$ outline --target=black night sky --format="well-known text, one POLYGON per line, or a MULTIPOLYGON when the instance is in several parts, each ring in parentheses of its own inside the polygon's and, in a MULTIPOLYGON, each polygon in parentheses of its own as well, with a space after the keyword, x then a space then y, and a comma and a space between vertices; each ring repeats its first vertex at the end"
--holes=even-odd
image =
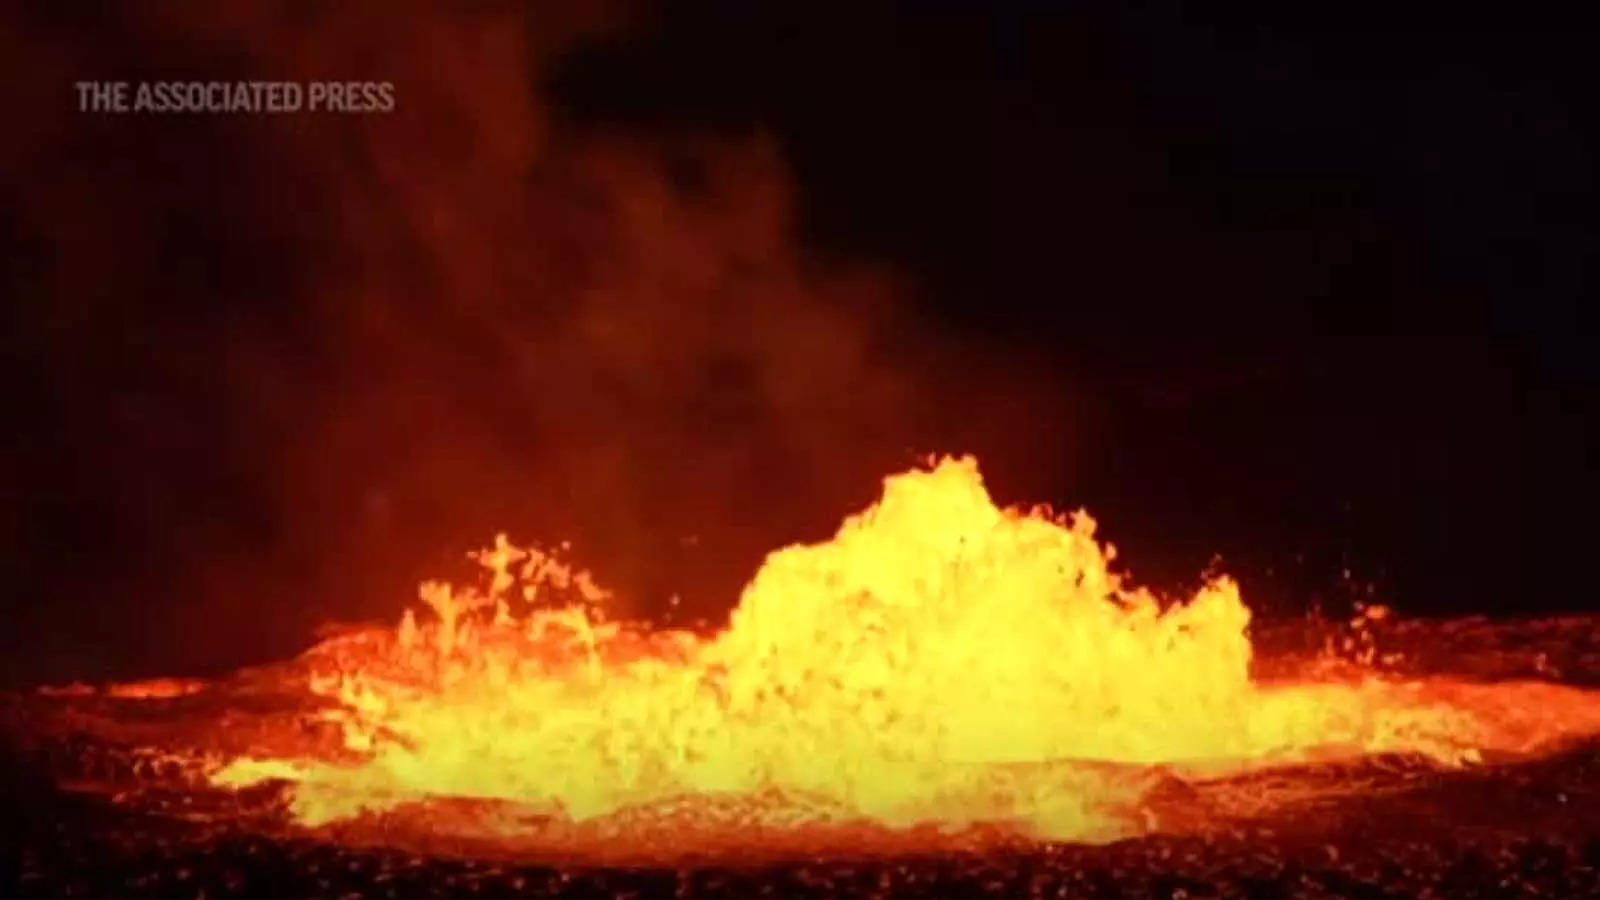
POLYGON ((491 2, 450 13, 243 3, 234 12, 95 15, 24 3, 0 37, 12 98, 0 166, 6 434, 0 442, 6 682, 214 670, 294 652, 324 619, 394 618, 421 577, 463 574, 458 556, 503 528, 526 540, 574 539, 576 553, 648 613, 677 591, 696 614, 723 615, 767 548, 821 536, 875 494, 878 478, 932 451, 977 452, 997 498, 1091 509, 1139 582, 1177 592, 1218 558, 1259 611, 1290 615, 1367 590, 1407 614, 1519 613, 1594 608, 1594 313, 1595 96, 1588 80, 1594 35, 1567 22, 1306 11, 1255 3, 1223 16, 1193 4, 910 3, 678 4, 578 13, 491 2), (71 82, 81 79, 333 79, 393 80, 401 107, 392 117, 111 117, 77 111, 71 82))

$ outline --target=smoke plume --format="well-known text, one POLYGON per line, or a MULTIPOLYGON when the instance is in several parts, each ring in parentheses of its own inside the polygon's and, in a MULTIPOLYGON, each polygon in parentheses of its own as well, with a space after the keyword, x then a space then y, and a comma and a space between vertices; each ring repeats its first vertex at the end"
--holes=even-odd
POLYGON ((462 554, 505 529, 520 541, 572 540, 574 554, 619 591, 626 612, 656 616, 676 593, 689 615, 719 616, 767 548, 817 536, 876 492, 876 478, 921 454, 981 434, 1024 442, 1025 378, 941 340, 904 299, 911 288, 881 266, 823 260, 795 239, 800 204, 777 140, 754 127, 742 132, 576 126, 544 86, 565 55, 640 19, 635 10, 476 4, 450 14, 425 6, 240 4, 153 10, 89 24, 50 7, 20 12, 2 50, 30 73, 15 102, 26 123, 5 149, 8 207, 11 364, 24 406, 7 455, 15 513, 7 537, 23 585, 14 621, 36 644, 34 672, 209 668, 282 653, 326 619, 393 618, 421 576, 458 574, 462 554), (76 79, 368 80, 393 82, 398 108, 388 115, 119 116, 78 112, 71 89, 76 79))

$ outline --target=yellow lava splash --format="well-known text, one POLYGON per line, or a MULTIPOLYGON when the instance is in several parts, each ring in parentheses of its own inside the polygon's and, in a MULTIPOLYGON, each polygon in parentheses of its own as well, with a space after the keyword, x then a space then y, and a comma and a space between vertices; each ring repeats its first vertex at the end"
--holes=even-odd
POLYGON ((423 624, 410 612, 391 634, 325 644, 311 690, 330 699, 345 744, 338 757, 270 756, 236 759, 211 776, 218 785, 241 786, 279 778, 291 782, 290 810, 298 823, 317 825, 442 797, 504 802, 568 823, 618 822, 637 810, 733 804, 768 826, 792 819, 868 823, 890 829, 999 823, 1037 837, 1102 841, 1146 829, 1137 804, 1150 783, 1129 771, 1216 775, 1293 762, 1391 752, 1423 755, 1442 765, 1467 765, 1509 738, 1467 704, 1446 702, 1419 686, 1367 676, 1314 683, 1258 684, 1251 679, 1250 617, 1232 580, 1216 578, 1185 603, 1165 605, 1112 574, 1113 548, 1097 543, 1091 518, 995 507, 971 458, 947 459, 885 479, 883 497, 822 544, 789 546, 771 554, 746 588, 727 628, 709 637, 605 621, 603 591, 543 553, 514 548, 503 537, 476 558, 491 572, 484 590, 425 584, 421 596, 434 614, 423 624), (573 601, 552 609, 547 594, 573 601))

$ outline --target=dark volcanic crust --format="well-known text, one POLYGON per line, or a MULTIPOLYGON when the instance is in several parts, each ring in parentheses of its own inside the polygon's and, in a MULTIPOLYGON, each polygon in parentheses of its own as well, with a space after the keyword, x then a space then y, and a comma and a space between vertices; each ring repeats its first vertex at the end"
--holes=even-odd
POLYGON ((1208 836, 1143 838, 1101 847, 1053 845, 938 857, 812 861, 748 868, 685 865, 675 868, 555 868, 376 849, 352 849, 305 837, 272 837, 123 809, 100 797, 61 792, 25 772, 7 772, 9 794, 25 814, 11 819, 6 845, 14 896, 203 897, 661 896, 750 897, 1180 896, 1557 897, 1600 896, 1600 837, 1595 749, 1591 747, 1536 764, 1445 779, 1401 795, 1339 802, 1308 816, 1251 825, 1208 836))
MULTIPOLYGON (((359 846, 285 828, 273 815, 270 792, 239 797, 145 790, 133 800, 104 792, 105 786, 134 775, 124 754, 81 736, 63 742, 60 716, 13 696, 0 737, 0 793, 8 807, 0 850, 0 894, 24 897, 425 897, 446 896, 699 897, 1077 896, 1600 897, 1600 742, 1591 741, 1548 759, 1451 772, 1381 760, 1249 776, 1218 785, 1184 786, 1183 804, 1223 807, 1231 794, 1273 790, 1273 779, 1371 784, 1367 792, 1313 792, 1264 819, 1190 823, 1201 830, 1184 836, 1155 836, 1099 846, 1013 844, 986 852, 732 865, 727 861, 649 868, 530 865, 442 846, 426 852, 359 846), (98 791, 63 790, 59 778, 71 766, 98 791)), ((1593 626, 1588 620, 1508 627, 1470 621, 1396 631, 1388 646, 1409 644, 1415 669, 1441 671, 1451 659, 1477 677, 1544 675, 1593 685, 1593 626)), ((235 690, 262 705, 253 715, 275 715, 279 702, 267 691, 235 690)), ((156 702, 166 723, 204 698, 156 702)), ((74 713, 96 721, 109 712, 90 701, 74 703, 74 713)), ((182 775, 158 772, 156 782, 182 775)))
POLYGON ((1104 846, 1034 845, 938 856, 819 860, 747 866, 685 862, 669 868, 550 867, 447 854, 342 846, 323 838, 286 831, 259 817, 250 828, 186 817, 181 793, 159 803, 120 804, 103 793, 60 790, 35 759, 10 753, 5 761, 5 795, 11 800, 0 885, 14 885, 14 896, 189 897, 679 896, 742 897, 1185 896, 1600 897, 1600 744, 1592 743, 1540 762, 1411 778, 1405 790, 1308 802, 1264 820, 1237 823, 1201 835, 1147 837, 1104 846))

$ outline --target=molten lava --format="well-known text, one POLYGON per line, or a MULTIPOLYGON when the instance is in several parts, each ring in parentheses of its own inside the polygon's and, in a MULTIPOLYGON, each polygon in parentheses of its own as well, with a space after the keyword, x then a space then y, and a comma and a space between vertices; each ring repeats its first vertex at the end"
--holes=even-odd
POLYGON ((888 831, 997 825, 1035 837, 1102 840, 1164 827, 1144 799, 1162 781, 1223 776, 1260 768, 1374 754, 1408 754, 1445 767, 1474 764, 1487 753, 1531 751, 1573 734, 1600 730, 1600 707, 1587 692, 1527 683, 1514 699, 1471 684, 1388 680, 1366 668, 1275 684, 1253 681, 1249 615, 1232 580, 1216 578, 1186 602, 1166 605, 1112 573, 1113 548, 1096 542, 1091 518, 995 507, 970 457, 891 476, 878 503, 845 521, 831 541, 773 552, 747 586, 726 630, 707 636, 607 621, 604 592, 545 553, 514 548, 502 537, 476 557, 490 572, 483 589, 424 584, 425 623, 408 611, 397 630, 333 638, 309 652, 312 692, 325 698, 342 745, 319 752, 259 752, 233 759, 210 775, 213 783, 232 787, 284 779, 294 820, 308 827, 443 801, 495 804, 458 828, 484 835, 511 836, 557 825, 616 835, 642 820, 779 829, 862 823, 888 831), (1543 701, 1560 715, 1533 712, 1543 701))

